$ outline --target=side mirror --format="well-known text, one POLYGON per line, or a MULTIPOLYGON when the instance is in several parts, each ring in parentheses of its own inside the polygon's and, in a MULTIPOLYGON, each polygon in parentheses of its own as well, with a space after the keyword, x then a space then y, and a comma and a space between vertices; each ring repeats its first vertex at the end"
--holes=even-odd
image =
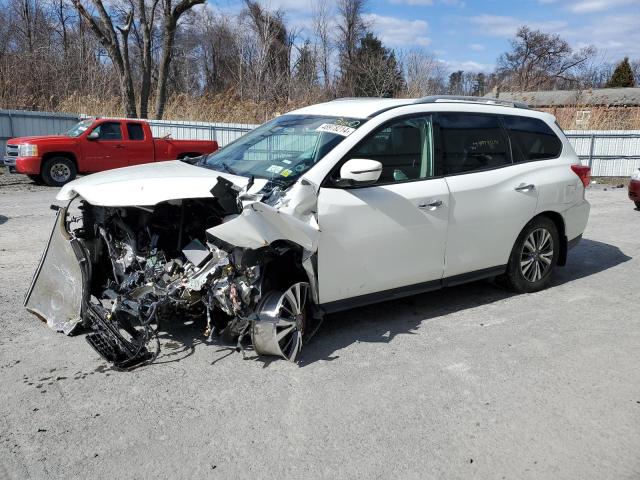
POLYGON ((94 130, 87 135, 87 139, 90 140, 98 140, 100 137, 100 135, 98 131, 94 129, 94 130))
POLYGON ((339 184, 344 186, 349 185, 360 185, 373 184, 379 180, 382 170, 382 164, 378 161, 367 159, 350 159, 340 168, 340 175, 339 184))

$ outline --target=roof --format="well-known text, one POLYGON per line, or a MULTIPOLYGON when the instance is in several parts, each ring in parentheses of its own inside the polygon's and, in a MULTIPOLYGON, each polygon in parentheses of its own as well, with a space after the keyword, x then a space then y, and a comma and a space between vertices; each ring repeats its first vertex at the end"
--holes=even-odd
POLYGON ((538 91, 534 92, 499 92, 497 95, 494 91, 486 96, 495 96, 501 100, 518 101, 523 102, 532 107, 577 106, 640 106, 640 88, 607 88, 603 89, 573 90, 538 91))
POLYGON ((379 111, 386 109, 404 105, 412 104, 416 99, 399 99, 377 98, 346 98, 308 106, 288 113, 295 114, 316 115, 341 116, 355 118, 366 118, 379 111))

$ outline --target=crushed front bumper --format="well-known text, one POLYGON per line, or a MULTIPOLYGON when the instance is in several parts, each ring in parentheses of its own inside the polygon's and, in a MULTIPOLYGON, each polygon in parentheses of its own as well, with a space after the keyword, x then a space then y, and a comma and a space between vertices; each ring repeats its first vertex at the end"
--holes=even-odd
POLYGON ((91 267, 84 248, 77 239, 70 236, 66 226, 67 208, 61 208, 57 214, 56 220, 43 254, 24 301, 25 308, 46 322, 54 330, 70 334, 82 320, 83 308, 88 295, 91 267))

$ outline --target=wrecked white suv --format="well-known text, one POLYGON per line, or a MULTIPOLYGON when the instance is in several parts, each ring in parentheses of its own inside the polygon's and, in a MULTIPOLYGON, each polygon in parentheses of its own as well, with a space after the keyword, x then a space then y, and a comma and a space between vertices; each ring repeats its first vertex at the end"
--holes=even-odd
POLYGON ((209 340, 222 333, 242 350, 251 346, 258 353, 294 360, 324 314, 497 275, 517 292, 532 292, 548 286, 554 267, 565 264, 569 248, 580 240, 591 209, 583 194, 589 182, 589 167, 583 167, 551 115, 495 100, 459 97, 430 97, 422 99, 345 99, 307 107, 276 118, 215 153, 200 158, 136 166, 86 176, 64 186, 56 198, 69 204, 59 210, 52 234, 25 301, 26 308, 48 322, 51 327, 70 334, 80 323, 91 332, 85 338, 101 355, 121 369, 152 362, 159 350, 157 331, 175 319, 202 318, 209 340))

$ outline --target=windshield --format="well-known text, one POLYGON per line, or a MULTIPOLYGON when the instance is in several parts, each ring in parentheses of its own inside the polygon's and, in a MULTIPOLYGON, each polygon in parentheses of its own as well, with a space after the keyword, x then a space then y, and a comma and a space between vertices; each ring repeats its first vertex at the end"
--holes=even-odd
POLYGON ((78 137, 84 132, 93 124, 93 120, 85 120, 80 122, 75 125, 70 129, 63 134, 72 137, 78 137))
POLYGON ((284 115, 264 124, 218 151, 207 156, 204 166, 234 174, 248 177, 252 176, 274 180, 279 180, 283 183, 292 183, 321 159, 357 128, 366 121, 359 119, 304 115, 284 115))

